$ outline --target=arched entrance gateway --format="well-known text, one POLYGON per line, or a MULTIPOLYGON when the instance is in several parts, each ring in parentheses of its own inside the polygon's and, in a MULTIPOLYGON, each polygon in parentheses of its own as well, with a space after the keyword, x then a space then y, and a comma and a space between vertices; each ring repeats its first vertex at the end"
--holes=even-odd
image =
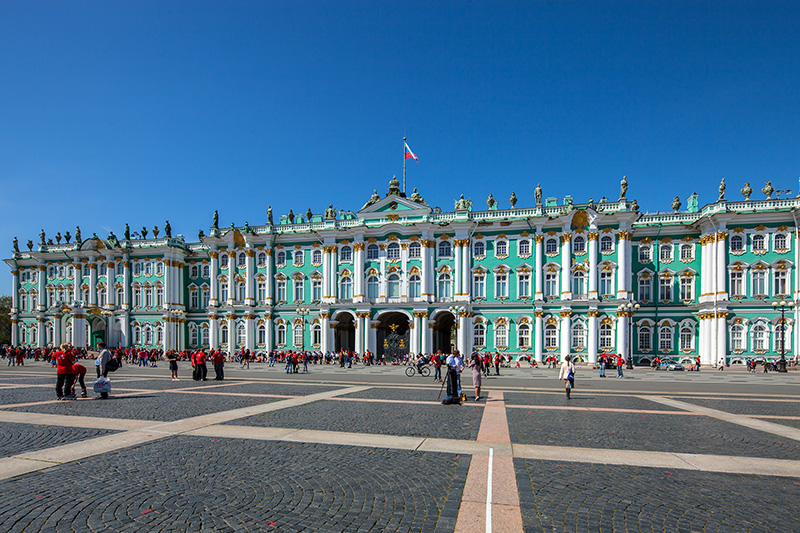
POLYGON ((457 348, 457 332, 455 316, 449 311, 445 310, 441 310, 434 315, 433 332, 432 352, 435 353, 440 350, 445 354, 453 353, 457 348))
POLYGON ((350 312, 341 312, 336 315, 335 344, 335 350, 338 354, 341 350, 350 351, 355 351, 355 318, 350 312))
POLYGON ((410 339, 409 319, 404 313, 398 312, 388 312, 378 317, 379 323, 377 330, 377 343, 376 350, 378 358, 387 360, 402 359, 409 353, 410 339))

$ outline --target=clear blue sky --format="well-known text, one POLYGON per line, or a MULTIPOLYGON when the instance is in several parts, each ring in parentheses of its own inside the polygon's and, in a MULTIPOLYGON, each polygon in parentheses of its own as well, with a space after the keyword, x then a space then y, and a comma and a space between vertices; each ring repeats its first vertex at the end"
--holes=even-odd
MULTIPOLYGON (((81 226, 84 236, 121 234, 126 221, 135 229, 172 222, 173 231, 194 239, 219 208, 221 224, 263 224, 268 203, 276 213, 320 211, 329 203, 356 211, 376 188, 384 194, 392 174, 402 175, 402 138, 405 134, 421 162, 409 164, 409 189, 416 186, 430 204, 449 209, 462 192, 482 208, 490 191, 504 205, 513 190, 523 206, 533 204, 533 188, 541 181, 545 196, 575 195, 576 201, 617 195, 622 174, 630 180, 629 198, 637 198, 643 210, 667 210, 672 197, 699 193, 701 205, 716 200, 719 178, 726 177, 729 199, 741 198, 738 189, 748 180, 758 192, 768 178, 776 188, 797 191, 800 172, 800 2, 516 2, 155 1, 0 1, 0 250, 9 258, 13 236, 36 242, 43 227, 49 236, 81 226)), ((0 267, 0 293, 11 291, 8 267, 0 267)))

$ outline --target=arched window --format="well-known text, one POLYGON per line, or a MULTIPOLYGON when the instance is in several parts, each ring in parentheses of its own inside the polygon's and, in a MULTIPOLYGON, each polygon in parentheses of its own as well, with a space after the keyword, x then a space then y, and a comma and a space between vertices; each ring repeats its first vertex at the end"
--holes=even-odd
POLYGON ((495 244, 495 255, 499 257, 506 257, 508 254, 508 242, 504 240, 497 240, 495 244))
POLYGON ((229 333, 227 324, 223 324, 220 328, 220 344, 224 346, 227 346, 228 342, 228 333, 229 333))
POLYGON ((189 277, 192 278, 197 278, 199 273, 199 270, 197 265, 192 265, 189 270, 189 277))
POLYGON ((612 325, 608 323, 604 323, 600 325, 599 337, 600 345, 600 349, 603 351, 610 351, 612 347, 612 325))
POLYGON ((266 343, 266 329, 265 325, 262 324, 257 327, 257 344, 260 346, 264 346, 266 343))
POLYGON ((376 275, 370 275, 367 279, 367 298, 371 299, 375 299, 379 297, 379 281, 376 275))
POLYGON ((340 298, 345 299, 353 299, 353 286, 352 279, 348 276, 343 276, 340 281, 340 298))
POLYGON ((294 280, 294 301, 298 303, 304 301, 304 279, 299 277, 294 280))
MULTIPOLYGON (((132 331, 133 337, 133 344, 136 345, 141 345, 142 339, 142 332, 140 327, 139 326, 135 326, 132 331)), ((71 338, 71 323, 69 327, 70 333, 69 338, 71 338)))
POLYGON ((572 326, 572 350, 581 351, 586 348, 586 329, 582 321, 576 321, 572 326))
POLYGON ((439 275, 438 280, 438 294, 437 294, 439 298, 452 298, 452 279, 449 273, 444 272, 439 275))
POLYGON ((508 326, 504 324, 500 324, 495 327, 495 347, 499 349, 508 347, 508 326))
POLYGON ((389 275, 387 279, 388 285, 388 298, 400 298, 400 277, 395 273, 389 275))
POLYGON ((48 278, 54 278, 55 276, 55 267, 51 265, 52 266, 48 266, 47 270, 47 274, 48 278))
POLYGON ((242 347, 246 344, 246 330, 245 325, 240 323, 237 327, 236 332, 236 342, 237 346, 242 347))
POLYGON ((730 248, 732 252, 740 252, 744 250, 744 244, 742 236, 736 235, 730 238, 730 248))
POLYGON ((316 249, 312 251, 312 263, 315 265, 320 265, 322 262, 322 252, 316 249))
POLYGON ((164 264, 161 260, 156 263, 156 275, 160 276, 163 275, 164 269, 164 264))
POLYGON ((518 348, 522 349, 526 349, 530 348, 531 344, 531 337, 530 332, 531 330, 529 324, 524 323, 519 325, 518 330, 518 348))
POLYGON ((387 247, 387 259, 400 259, 400 245, 395 242, 391 242, 387 247))
POLYGON ((206 286, 204 286, 201 291, 201 308, 205 309, 209 306, 210 300, 210 288, 206 286))
POLYGON ((558 243, 557 239, 553 238, 548 238, 545 242, 545 253, 550 255, 554 255, 558 253, 558 243))
POLYGON ((485 257, 485 246, 484 242, 480 241, 479 242, 475 242, 473 245, 473 256, 476 258, 481 258, 485 257))
POLYGON ((646 264, 651 262, 652 254, 652 247, 647 244, 639 244, 639 262, 642 264, 646 264))
POLYGON ((163 345, 163 327, 158 325, 155 329, 155 344, 159 346, 163 345))
POLYGON ((148 346, 152 345, 153 338, 152 334, 152 330, 150 326, 145 326, 144 331, 144 344, 148 346))
POLYGON ((379 257, 379 246, 376 244, 371 244, 367 246, 367 260, 377 260, 379 257))
POLYGON ((303 266, 304 264, 304 251, 301 249, 296 249, 293 256, 294 260, 293 262, 294 266, 303 266))
POLYGON ((136 262, 133 266, 133 271, 134 275, 138 276, 141 275, 142 271, 142 265, 140 262, 136 262))
POLYGON ((220 267, 223 268, 228 268, 229 258, 226 251, 225 253, 224 251, 220 253, 219 262, 220 260, 220 267))
POLYGON ((294 347, 299 348, 304 348, 304 328, 302 324, 299 323, 294 325, 293 332, 293 343, 294 347))
POLYGON ((202 269, 202 277, 205 278, 209 278, 210 276, 210 265, 208 264, 203 264, 202 269))
POLYGON ((777 251, 783 251, 787 249, 787 235, 780 233, 779 234, 775 234, 774 239, 774 249, 777 251))
POLYGON ((261 266, 266 265, 267 261, 267 254, 264 252, 259 252, 257 256, 257 264, 261 266))
POLYGON ((659 248, 659 253, 660 261, 665 262, 672 262, 672 256, 673 246, 670 244, 661 244, 659 248))
POLYGON ((688 325, 684 325, 686 326, 681 327, 679 336, 680 348, 681 351, 691 351, 694 337, 692 329, 688 325))
POLYGON ((652 348, 652 331, 650 327, 646 326, 639 327, 639 333, 638 337, 639 341, 639 350, 643 352, 649 352, 652 348))
POLYGON ((552 324, 548 324, 545 328, 544 335, 544 344, 546 349, 552 350, 558 348, 558 333, 556 325, 552 324))
POLYGON ((209 331, 208 327, 205 327, 201 328, 201 342, 202 346, 208 346, 209 344, 209 331))
POLYGON ((314 324, 311 329, 311 342, 314 347, 319 347, 321 343, 321 328, 320 324, 314 324))
POLYGON ((415 241, 410 244, 408 249, 409 251, 409 259, 419 259, 421 256, 421 244, 415 241))
POLYGON ((613 296, 613 272, 609 270, 604 270, 600 272, 600 293, 601 297, 608 297, 613 296))
POLYGON ((526 239, 519 241, 518 246, 518 254, 521 256, 530 256, 530 241, 526 239))
POLYGON ((753 251, 758 251, 758 252, 766 250, 765 241, 765 236, 760 234, 752 236, 752 245, 753 251))
POLYGON ((585 297, 585 273, 581 270, 576 270, 573 274, 573 298, 581 298, 585 297))
POLYGON ((496 272, 495 275, 495 298, 508 298, 508 275, 503 272, 496 272))
POLYGON ((258 280, 257 285, 257 302, 262 305, 266 303, 266 293, 267 285, 266 281, 262 279, 263 280, 258 280))
POLYGON ((604 235, 600 240, 600 252, 609 252, 613 251, 613 241, 612 237, 608 235, 604 235))
POLYGON ((412 298, 419 298, 421 293, 421 280, 419 275, 415 274, 410 276, 409 281, 409 296, 412 298))
POLYGON ((441 241, 438 246, 438 257, 443 258, 451 257, 451 245, 449 241, 441 241))
POLYGON ((276 335, 277 345, 282 347, 286 345, 286 326, 283 324, 279 324, 276 329, 276 335))
POLYGON ((663 352, 671 352, 673 349, 673 339, 672 328, 668 326, 663 326, 659 328, 659 350, 663 352))
POLYGON ((286 294, 286 279, 281 277, 276 280, 276 300, 279 302, 285 302, 287 297, 286 294))
POLYGON ((189 330, 189 344, 194 347, 198 345, 198 331, 196 327, 190 327, 189 330))
POLYGON ((586 250, 586 242, 583 236, 578 235, 573 238, 573 253, 578 254, 583 254, 586 250))
POLYGON ((693 246, 688 243, 683 243, 680 247, 680 253, 682 261, 691 261, 693 256, 693 246))
POLYGON ((286 262, 286 255, 285 251, 280 250, 276 255, 276 259, 275 260, 276 266, 285 266, 286 262))
POLYGON ((745 340, 745 327, 740 324, 734 324, 731 328, 731 350, 736 351, 744 351, 745 349, 744 338, 745 340))
POLYGON ((237 266, 240 267, 245 267, 246 265, 246 255, 244 252, 240 252, 237 256, 237 266))
POLYGON ((342 246, 340 250, 340 255, 339 260, 342 262, 348 262, 352 261, 352 248, 349 246, 342 246))
POLYGON ((481 271, 482 272, 476 272, 473 277, 473 298, 485 298, 485 273, 481 271))
POLYGON ((476 347, 485 347, 485 326, 481 323, 476 323, 473 328, 473 345, 476 347))

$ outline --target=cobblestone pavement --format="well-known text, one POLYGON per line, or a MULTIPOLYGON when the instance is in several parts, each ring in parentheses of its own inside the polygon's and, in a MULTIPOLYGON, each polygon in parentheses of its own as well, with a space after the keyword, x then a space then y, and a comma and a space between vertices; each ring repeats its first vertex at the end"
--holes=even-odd
POLYGON ((800 517, 794 504, 800 497, 800 485, 795 480, 763 476, 754 476, 619 466, 516 459, 515 466, 519 487, 525 532, 584 531, 658 532, 783 532, 800 530, 800 517))
MULTIPOLYGON (((582 370, 574 399, 567 402, 553 370, 508 369, 484 382, 484 393, 492 400, 445 407, 435 400, 440 383, 406 378, 403 367, 339 368, 313 365, 309 374, 286 375, 281 369, 254 365, 249 371, 227 366, 225 381, 193 382, 182 365, 180 382, 170 381, 166 367, 146 368, 126 366, 111 377, 115 387, 109 400, 54 401, 55 371, 45 362, 0 370, 0 531, 317 531, 321 532, 646 531, 679 532, 800 531, 796 503, 800 490, 800 374, 755 376, 744 372, 674 373, 626 370, 626 379, 603 379, 582 370), (694 412, 691 407, 716 409, 724 414, 694 412), (684 403, 671 408, 669 397, 684 403)), ((471 381, 467 375, 463 385, 471 400, 471 381)))

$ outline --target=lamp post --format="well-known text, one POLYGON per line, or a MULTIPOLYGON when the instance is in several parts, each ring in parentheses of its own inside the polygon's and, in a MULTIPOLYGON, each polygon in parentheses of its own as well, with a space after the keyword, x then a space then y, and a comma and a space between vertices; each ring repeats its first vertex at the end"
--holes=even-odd
POLYGON ((780 327, 780 351, 781 357, 777 364, 778 372, 787 372, 786 366, 785 353, 786 327, 785 316, 786 310, 791 310, 794 306, 794 302, 783 300, 779 302, 775 301, 771 303, 774 310, 780 310, 781 314, 780 327))
POLYGON ((628 327, 629 344, 626 356, 626 369, 633 369, 632 355, 633 337, 633 326, 632 317, 640 310, 640 304, 635 302, 629 302, 626 304, 621 304, 619 307, 620 314, 623 318, 625 317, 629 318, 628 327))
POLYGON ((298 307, 296 310, 296 313, 300 318, 302 322, 301 346, 301 350, 304 351, 305 341, 305 317, 312 311, 307 308, 302 308, 298 307))

